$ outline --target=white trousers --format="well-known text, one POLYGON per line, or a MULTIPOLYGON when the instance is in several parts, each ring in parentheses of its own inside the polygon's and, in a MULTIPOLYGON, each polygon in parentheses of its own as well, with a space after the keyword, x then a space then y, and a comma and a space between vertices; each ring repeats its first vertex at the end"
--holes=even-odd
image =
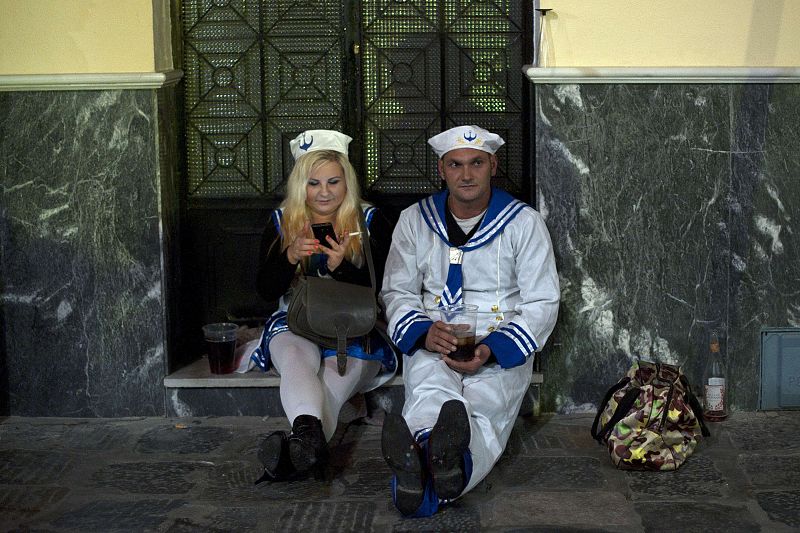
POLYGON ((381 362, 348 357, 346 373, 342 376, 338 375, 336 357, 322 359, 318 345, 287 330, 277 335, 270 341, 269 348, 271 360, 281 377, 280 386, 281 402, 290 424, 300 415, 311 415, 321 420, 326 440, 330 440, 335 432, 341 408, 354 394, 365 388, 381 369, 381 362))
POLYGON ((413 356, 404 356, 403 378, 405 385, 405 400, 403 415, 413 435, 420 431, 432 429, 438 417, 442 404, 453 398, 464 403, 469 417, 471 434, 469 448, 472 456, 473 472, 463 494, 475 487, 488 474, 503 452, 512 430, 524 396, 530 385, 533 360, 532 356, 524 365, 505 370, 497 364, 484 366, 474 375, 461 374, 449 368, 439 355, 420 348, 413 356))

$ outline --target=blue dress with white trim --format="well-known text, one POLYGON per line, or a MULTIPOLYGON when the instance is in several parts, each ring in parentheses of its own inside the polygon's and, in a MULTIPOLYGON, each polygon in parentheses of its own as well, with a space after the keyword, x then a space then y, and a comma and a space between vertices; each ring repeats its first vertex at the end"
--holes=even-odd
MULTIPOLYGON (((286 251, 281 249, 281 237, 282 209, 275 209, 272 214, 262 237, 257 283, 259 292, 266 300, 279 300, 278 308, 267 320, 258 346, 249 354, 249 367, 258 366, 263 372, 271 368, 269 346, 273 337, 289 330, 286 317, 293 284, 299 269, 288 261, 286 251)), ((374 331, 366 344, 363 339, 352 340, 348 345, 348 356, 370 360, 380 360, 384 367, 375 386, 379 385, 392 377, 397 367, 397 358, 393 347, 374 331), (364 349, 369 345, 369 353, 364 349)), ((391 238, 391 226, 376 208, 365 204, 363 208, 369 235, 377 284, 382 280, 385 261, 391 238)), ((331 278, 350 283, 369 286, 369 273, 366 261, 360 268, 345 260, 334 272, 327 269, 327 256, 321 253, 310 256, 305 275, 331 278)), ((320 347, 321 358, 335 356, 336 350, 320 347)))

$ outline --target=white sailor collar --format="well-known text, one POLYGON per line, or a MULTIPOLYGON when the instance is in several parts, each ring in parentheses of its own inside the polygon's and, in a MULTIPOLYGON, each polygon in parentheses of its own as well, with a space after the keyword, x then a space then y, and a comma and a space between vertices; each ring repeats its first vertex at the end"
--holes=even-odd
MULTIPOLYGON (((279 207, 272 211, 271 217, 280 237, 283 237, 282 223, 283 213, 283 207, 279 207)), ((361 203, 361 207, 364 214, 366 226, 369 230, 373 217, 377 210, 378 209, 370 204, 365 203, 361 203)))
MULTIPOLYGON (((492 241, 516 215, 528 205, 516 199, 503 190, 491 187, 491 196, 487 210, 479 228, 468 242, 459 248, 464 251, 468 251, 479 248, 492 241)), ((449 248, 454 246, 448 241, 447 226, 445 220, 445 213, 449 191, 445 190, 419 201, 419 207, 424 220, 430 229, 438 235, 449 248)))

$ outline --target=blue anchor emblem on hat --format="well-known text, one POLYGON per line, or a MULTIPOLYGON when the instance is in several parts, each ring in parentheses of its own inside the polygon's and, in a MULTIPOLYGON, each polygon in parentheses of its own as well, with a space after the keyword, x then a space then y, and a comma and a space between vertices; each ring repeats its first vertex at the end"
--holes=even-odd
POLYGON ((302 150, 307 151, 312 145, 314 140, 313 136, 311 136, 311 140, 309 141, 306 140, 305 133, 303 133, 303 143, 299 146, 302 150))
POLYGON ((477 135, 471 130, 467 131, 463 136, 466 141, 471 143, 473 141, 477 138, 477 135))

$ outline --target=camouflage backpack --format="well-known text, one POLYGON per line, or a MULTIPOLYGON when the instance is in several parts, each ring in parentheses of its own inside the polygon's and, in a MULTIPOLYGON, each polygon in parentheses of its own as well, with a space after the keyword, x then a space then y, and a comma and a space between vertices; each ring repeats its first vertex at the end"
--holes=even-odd
POLYGON ((640 361, 633 364, 626 376, 608 391, 599 408, 591 430, 592 435, 600 444, 607 444, 612 461, 618 468, 637 470, 675 470, 691 455, 701 435, 709 436, 702 418, 702 410, 685 377, 678 367, 668 364, 640 361))

